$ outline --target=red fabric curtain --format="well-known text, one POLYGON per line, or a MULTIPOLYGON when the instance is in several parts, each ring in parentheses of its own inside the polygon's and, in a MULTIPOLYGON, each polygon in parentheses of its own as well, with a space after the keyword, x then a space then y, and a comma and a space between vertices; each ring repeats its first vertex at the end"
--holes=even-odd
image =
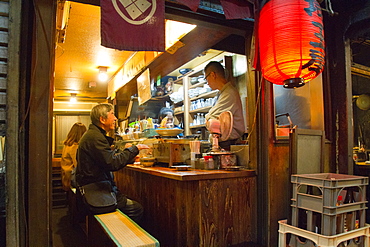
POLYGON ((223 9, 226 19, 238 19, 253 18, 252 15, 253 12, 252 5, 249 1, 245 0, 220 0, 221 6, 222 4, 223 9))
POLYGON ((201 0, 178 0, 176 1, 184 5, 185 5, 191 9, 192 11, 196 12, 198 8, 200 1, 201 0))
POLYGON ((101 0, 101 45, 106 47, 120 50, 137 51, 165 51, 165 37, 164 0, 101 0))

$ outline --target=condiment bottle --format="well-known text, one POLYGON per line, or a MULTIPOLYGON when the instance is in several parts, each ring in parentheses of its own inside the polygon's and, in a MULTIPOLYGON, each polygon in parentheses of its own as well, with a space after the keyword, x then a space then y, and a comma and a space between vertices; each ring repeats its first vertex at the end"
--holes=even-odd
POLYGON ((205 162, 207 168, 205 169, 212 170, 215 168, 214 165, 214 161, 212 156, 204 156, 205 162))

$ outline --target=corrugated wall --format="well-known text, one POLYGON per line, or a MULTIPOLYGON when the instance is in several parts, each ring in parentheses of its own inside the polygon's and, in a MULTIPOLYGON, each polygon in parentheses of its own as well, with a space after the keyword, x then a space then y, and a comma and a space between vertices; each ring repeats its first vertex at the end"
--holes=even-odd
POLYGON ((7 73, 8 51, 8 33, 9 11, 9 2, 0 2, 0 246, 5 246, 6 240, 6 214, 5 205, 6 199, 5 194, 5 172, 4 149, 4 144, 6 129, 6 107, 7 85, 7 73))

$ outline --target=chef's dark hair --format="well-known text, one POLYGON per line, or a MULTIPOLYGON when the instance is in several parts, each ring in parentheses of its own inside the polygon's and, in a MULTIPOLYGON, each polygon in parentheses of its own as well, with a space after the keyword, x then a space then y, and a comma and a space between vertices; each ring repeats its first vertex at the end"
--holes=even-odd
POLYGON ((225 70, 223 66, 220 62, 215 61, 211 61, 205 66, 204 71, 210 73, 212 71, 219 75, 224 76, 222 77, 226 78, 226 75, 225 70))
POLYGON ((114 109, 114 106, 112 104, 108 103, 102 103, 93 107, 90 113, 90 117, 93 124, 97 126, 100 126, 100 117, 107 119, 108 115, 108 111, 109 112, 114 109))
POLYGON ((158 118, 161 119, 162 119, 167 116, 168 113, 170 113, 174 114, 174 111, 171 109, 166 107, 162 107, 160 110, 159 115, 158 113, 158 118))

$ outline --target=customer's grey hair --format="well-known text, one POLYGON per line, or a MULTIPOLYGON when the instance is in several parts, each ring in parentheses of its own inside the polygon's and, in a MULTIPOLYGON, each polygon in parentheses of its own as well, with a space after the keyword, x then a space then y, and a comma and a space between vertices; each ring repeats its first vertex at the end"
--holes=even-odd
POLYGON ((90 116, 92 123, 98 126, 100 126, 100 117, 102 117, 105 119, 109 118, 108 117, 108 112, 109 112, 114 109, 114 106, 112 104, 108 103, 102 103, 93 107, 90 113, 90 116))

